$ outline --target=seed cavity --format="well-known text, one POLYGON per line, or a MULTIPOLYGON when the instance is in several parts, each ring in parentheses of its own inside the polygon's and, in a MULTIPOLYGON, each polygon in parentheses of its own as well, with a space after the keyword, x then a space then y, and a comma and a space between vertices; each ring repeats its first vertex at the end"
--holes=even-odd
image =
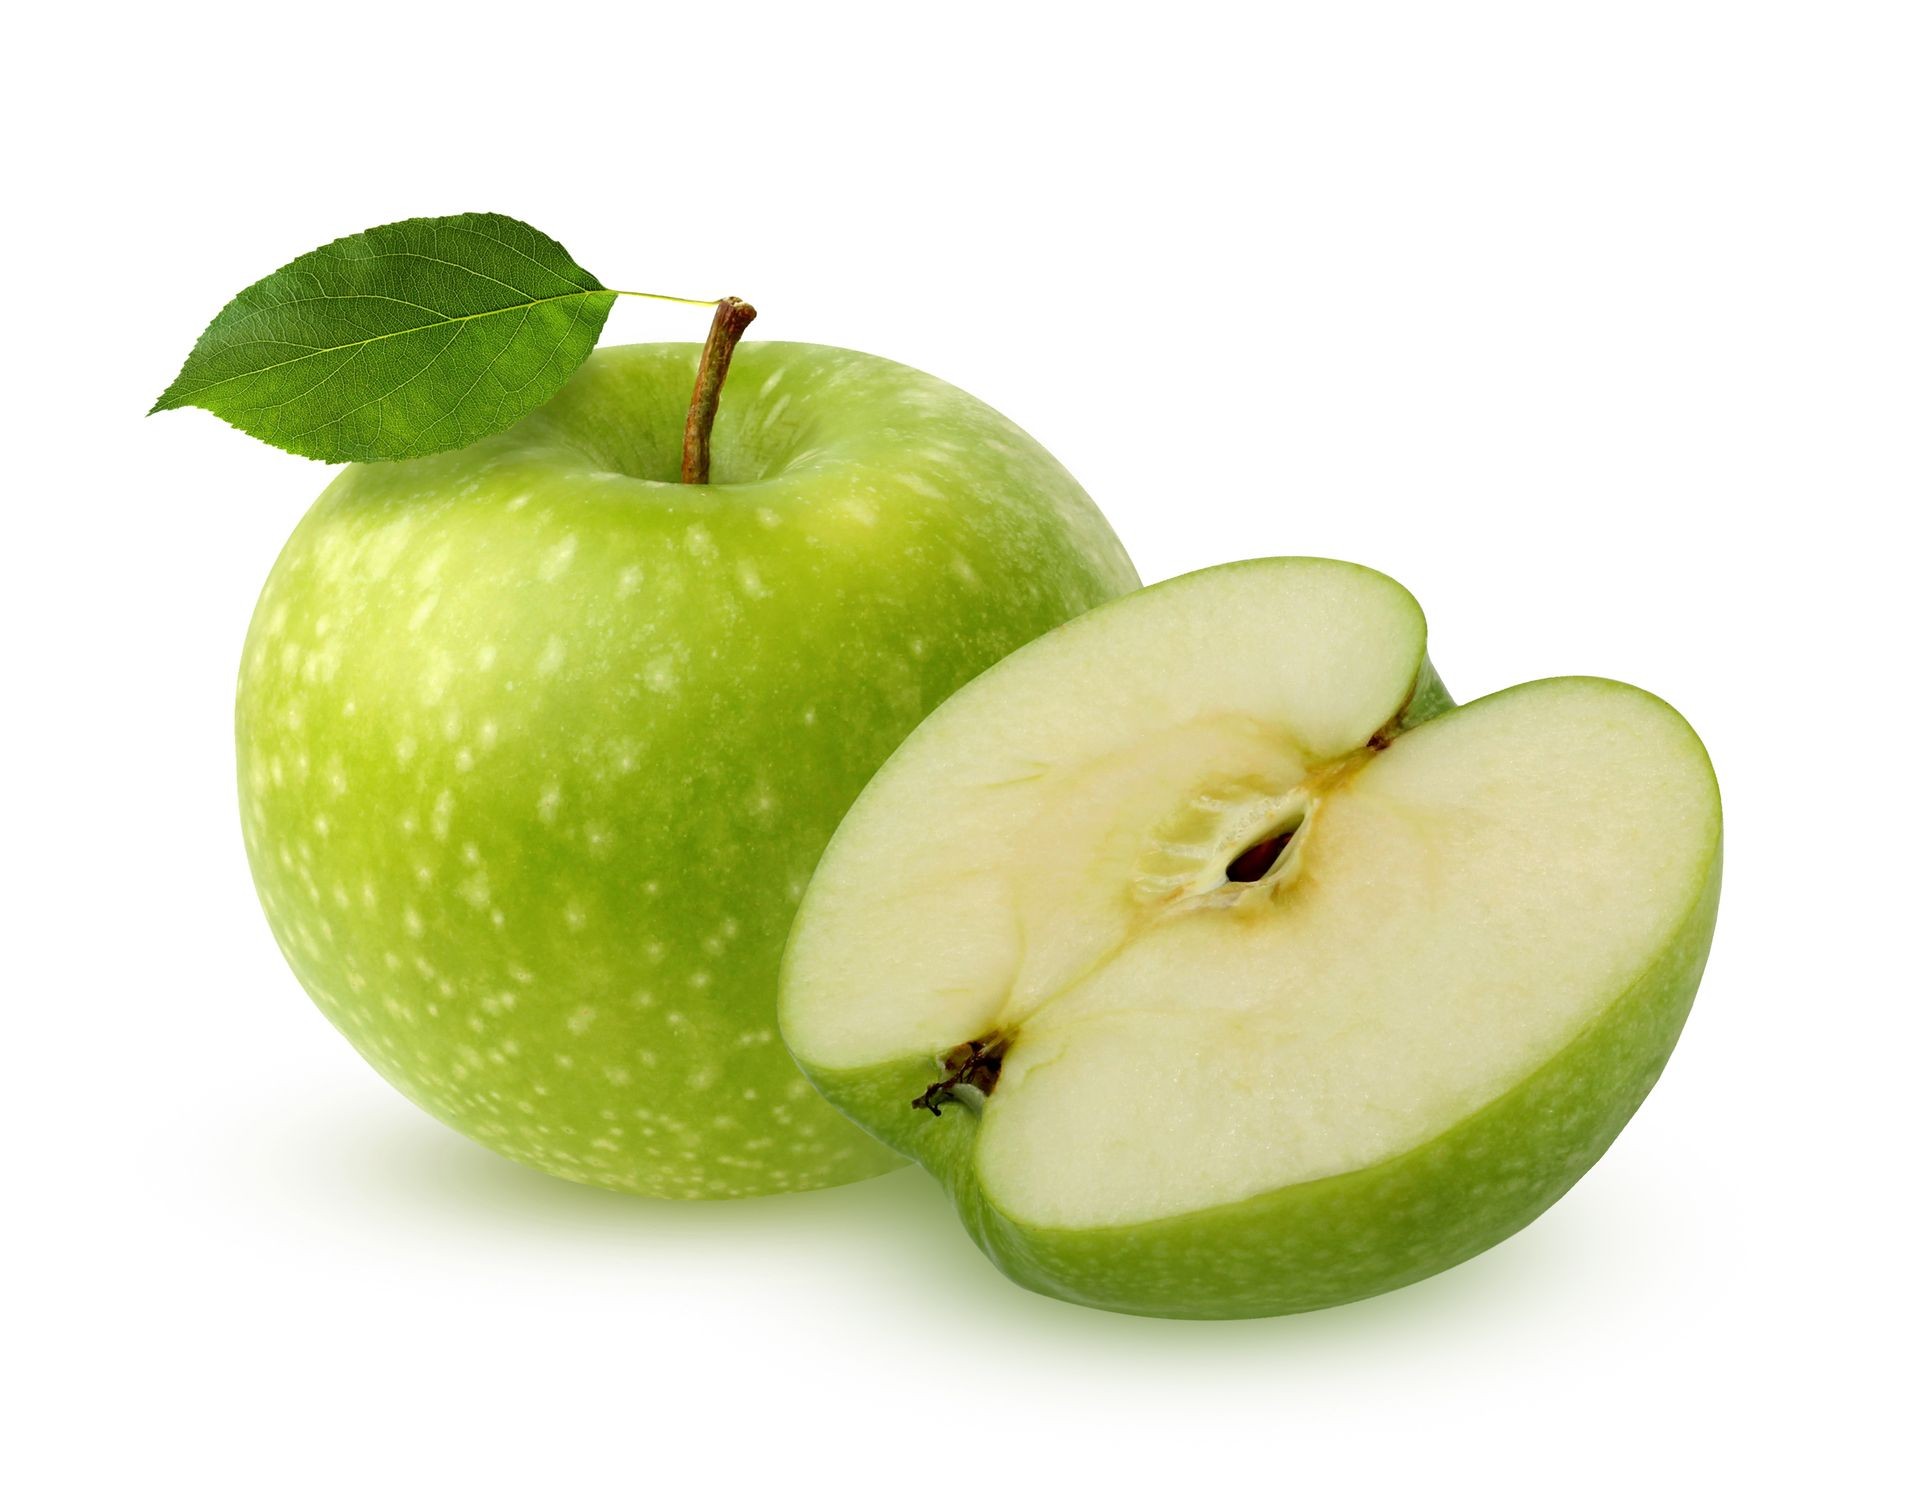
POLYGON ((1311 803, 1296 802, 1289 805, 1284 815, 1262 827, 1255 838, 1229 860, 1224 871, 1224 883, 1251 884, 1266 879, 1302 832, 1312 808, 1311 803))
POLYGON ((1227 881, 1239 883, 1257 882, 1270 871, 1293 838, 1293 830, 1287 830, 1249 846, 1231 861, 1225 872, 1227 881))

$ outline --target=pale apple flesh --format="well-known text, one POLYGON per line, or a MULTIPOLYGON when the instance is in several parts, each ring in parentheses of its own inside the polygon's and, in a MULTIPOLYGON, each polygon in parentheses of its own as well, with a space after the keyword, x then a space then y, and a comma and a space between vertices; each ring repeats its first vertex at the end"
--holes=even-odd
POLYGON ((841 349, 749 341, 735 355, 714 431, 711 485, 679 482, 680 446, 698 346, 641 346, 598 351, 555 400, 500 436, 442 457, 345 469, 292 536, 262 594, 242 663, 237 718, 241 820, 262 903, 288 961, 323 1011, 392 1083, 450 1124, 506 1155, 570 1179, 657 1196, 711 1198, 834 1185, 900 1164, 818 1098, 778 1041, 774 1008, 780 949, 813 863, 863 782, 929 708, 1011 648, 1137 583, 1123 550, 1080 487, 1029 435, 961 391, 899 364, 841 349))
POLYGON ((1452 709, 1426 661, 1425 622, 1411 596, 1377 573, 1328 561, 1261 561, 1197 574, 1097 610, 1012 656, 933 715, 877 775, 837 833, 794 926, 782 991, 782 1030, 803 1067, 845 1111, 943 1176, 980 1242, 1016 1280, 1075 1301, 1166 1315, 1248 1315, 1319 1307, 1406 1283, 1498 1242, 1569 1187, 1625 1123, 1669 1053, 1703 963, 1718 888, 1719 804, 1710 764, 1687 723, 1653 696, 1606 680, 1550 679, 1452 709))

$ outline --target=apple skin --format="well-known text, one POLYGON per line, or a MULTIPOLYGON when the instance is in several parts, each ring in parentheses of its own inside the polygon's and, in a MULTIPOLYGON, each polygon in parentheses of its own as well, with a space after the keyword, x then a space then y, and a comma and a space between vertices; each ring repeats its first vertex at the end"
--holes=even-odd
POLYGON ((600 350, 553 401, 506 432, 454 454, 342 470, 289 540, 263 589, 245 648, 235 715, 242 825, 260 900, 287 960, 316 1003, 377 1070, 424 1109, 504 1155, 576 1181, 661 1197, 708 1198, 822 1187, 890 1170, 901 1160, 834 1113, 801 1076, 775 1032, 777 965, 794 908, 835 826, 869 776, 929 710, 980 670, 1056 624, 1139 585, 1121 545, 1071 475, 1005 417, 928 375, 865 354, 801 344, 747 343, 737 351, 715 428, 713 485, 678 483, 679 442, 699 349, 690 343, 600 350))
MULTIPOLYGON (((1722 858, 1718 828, 1693 901, 1658 955, 1598 1018, 1530 1076, 1432 1140, 1371 1168, 1293 1185, 1235 1203, 1143 1224, 1075 1230, 1030 1227, 997 1207, 973 1172, 979 1116, 967 1103, 949 1103, 938 1117, 909 1105, 930 1079, 927 1059, 913 1058, 857 1070, 811 1069, 821 1093, 883 1140, 921 1163, 944 1185, 973 1240, 1006 1276, 1029 1289, 1073 1303, 1134 1315, 1205 1319, 1271 1316, 1322 1309, 1389 1291, 1446 1270, 1511 1236, 1549 1208, 1598 1160, 1648 1095, 1676 1044, 1704 970, 1717 912, 1722 858)), ((1396 725, 1406 730, 1455 708, 1428 661, 1396 725)))

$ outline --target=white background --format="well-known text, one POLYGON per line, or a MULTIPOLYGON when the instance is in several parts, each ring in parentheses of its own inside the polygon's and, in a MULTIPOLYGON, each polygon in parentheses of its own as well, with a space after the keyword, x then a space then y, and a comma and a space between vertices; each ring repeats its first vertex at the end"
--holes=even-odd
MULTIPOLYGON (((9 25, 5 566, 4 1272, 2 1481, 16 1488, 400 1488, 1202 1486, 1882 1486, 1910 1474, 1915 1055, 1912 514, 1920 483, 1920 55, 1912 7, 1826 3, 1332 6, 416 7, 412 5, 49 7, 9 25), (1307 1318, 1206 1325, 1108 1317, 1021 1293, 992 1272, 918 1173, 809 1197, 691 1206, 604 1196, 516 1169, 418 1114, 360 1063, 285 972, 253 899, 238 837, 230 755, 231 685, 256 588, 325 474, 193 412, 141 419, 209 316, 241 285, 327 238, 400 217, 475 208, 524 216, 614 284, 754 299, 764 336, 851 344, 926 368, 988 399, 1047 442, 1101 502, 1149 580, 1255 553, 1329 553, 1386 569, 1425 602, 1438 666, 1461 699, 1546 673, 1614 674, 1675 701, 1716 754, 1730 826, 1722 928, 1692 1022, 1661 1086, 1597 1170, 1535 1227, 1462 1268, 1398 1294, 1307 1318)), ((609 341, 699 336, 702 312, 622 302, 609 341)))

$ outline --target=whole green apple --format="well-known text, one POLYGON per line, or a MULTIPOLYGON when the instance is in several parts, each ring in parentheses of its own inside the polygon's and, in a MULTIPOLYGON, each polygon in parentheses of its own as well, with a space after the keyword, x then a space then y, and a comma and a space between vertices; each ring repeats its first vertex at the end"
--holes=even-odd
POLYGON ((656 1196, 708 1198, 828 1186, 890 1169, 898 1159, 833 1113, 800 1075, 775 1032, 776 969, 792 915, 820 852, 862 784, 924 714, 985 666, 1067 618, 1139 584, 1120 543, 1068 472, 1006 418, 936 379, 873 356, 819 346, 750 342, 736 353, 713 434, 710 485, 677 480, 697 345, 638 346, 599 351, 553 401, 500 435, 441 457, 345 468, 298 527, 268 579, 246 642, 236 713, 244 834, 263 907, 291 967, 320 1007, 382 1074, 425 1109, 500 1153, 567 1178, 656 1196))
POLYGON ((1427 660, 1425 618, 1398 584, 1359 566, 1298 558, 1222 566, 1121 598, 1024 647, 936 709, 874 778, 834 836, 794 923, 782 985, 781 1024, 794 1053, 829 1098, 942 1178, 978 1244, 1016 1281, 1074 1302, 1145 1314, 1220 1318, 1308 1310, 1384 1291, 1445 1268, 1508 1236, 1551 1204, 1598 1158, 1651 1088, 1678 1036, 1706 958, 1720 885, 1721 809, 1709 758, 1684 719, 1650 694, 1606 680, 1547 679, 1454 708, 1427 660))

